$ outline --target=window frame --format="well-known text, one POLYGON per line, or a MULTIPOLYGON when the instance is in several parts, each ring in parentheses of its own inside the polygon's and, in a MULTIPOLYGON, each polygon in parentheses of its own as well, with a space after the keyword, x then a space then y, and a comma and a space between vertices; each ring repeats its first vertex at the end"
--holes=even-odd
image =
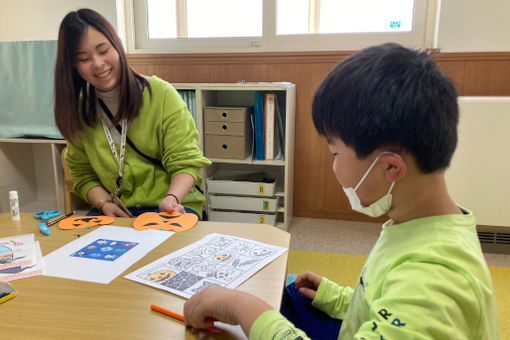
MULTIPOLYGON (((148 38, 148 29, 146 24, 147 10, 145 0, 125 0, 116 3, 124 8, 118 8, 118 12, 125 13, 125 35, 127 53, 209 53, 220 52, 227 53, 250 52, 329 51, 339 51, 358 50, 368 46, 390 41, 396 42, 409 47, 428 48, 437 48, 437 35, 439 19, 440 0, 415 0, 413 23, 413 32, 377 33, 305 34, 287 35, 276 35, 276 12, 277 4, 276 0, 263 0, 263 37, 205 38, 149 39, 148 38)), ((178 31, 183 29, 182 24, 178 31)))

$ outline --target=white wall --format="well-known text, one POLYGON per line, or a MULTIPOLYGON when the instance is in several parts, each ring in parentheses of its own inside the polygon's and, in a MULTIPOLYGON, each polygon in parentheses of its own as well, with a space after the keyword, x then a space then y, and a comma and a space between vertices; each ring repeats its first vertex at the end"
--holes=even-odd
POLYGON ((507 148, 510 143, 510 97, 459 97, 459 105, 460 113, 458 146, 446 175, 447 182, 450 194, 457 203, 473 211, 478 224, 482 225, 510 227, 510 184, 508 179, 510 172, 510 153, 507 148))
POLYGON ((441 0, 441 6, 438 36, 438 47, 443 52, 464 52, 487 51, 510 51, 510 0, 441 0))
MULTIPOLYGON (((60 23, 64 16, 71 11, 86 7, 96 10, 106 17, 117 28, 117 21, 116 0, 18 0, 14 1, 0 0, 0 42, 35 40, 56 40, 60 23)), ((34 152, 35 148, 28 144, 6 143, 0 143, 0 213, 9 211, 8 190, 19 190, 20 206, 24 205, 28 202, 39 199, 46 199, 45 194, 52 191, 47 191, 52 182, 40 180, 40 178, 51 174, 42 174, 35 171, 37 163, 44 162, 49 163, 47 169, 51 170, 48 152, 41 154, 39 149, 34 152), (34 191, 37 186, 38 192, 34 191)), ((45 207, 54 209, 57 207, 45 207)))
POLYGON ((56 40, 60 23, 63 18, 68 12, 82 8, 90 8, 96 10, 108 19, 114 27, 117 27, 117 23, 116 0, 18 0, 14 1, 4 0, 0 0, 0 41, 52 40, 56 40))

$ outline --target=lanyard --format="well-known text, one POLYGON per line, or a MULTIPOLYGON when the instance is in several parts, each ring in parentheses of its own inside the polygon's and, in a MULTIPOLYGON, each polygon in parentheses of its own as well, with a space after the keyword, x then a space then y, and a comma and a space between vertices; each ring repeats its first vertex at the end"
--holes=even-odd
POLYGON ((118 174, 116 181, 116 187, 115 191, 114 196, 117 197, 122 183, 123 165, 124 163, 125 149, 127 133, 127 121, 125 118, 121 123, 121 136, 120 151, 119 149, 120 156, 117 154, 116 147, 108 127, 107 123, 103 114, 100 114, 100 119, 108 142, 113 155, 119 167, 118 174))

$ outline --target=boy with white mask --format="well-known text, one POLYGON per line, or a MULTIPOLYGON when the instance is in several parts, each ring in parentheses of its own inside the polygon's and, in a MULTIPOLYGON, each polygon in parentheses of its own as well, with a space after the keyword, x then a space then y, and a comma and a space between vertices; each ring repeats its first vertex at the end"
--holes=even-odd
POLYGON ((192 297, 184 306, 186 324, 203 329, 211 325, 213 319, 240 325, 250 339, 492 339, 500 339, 497 312, 492 281, 478 241, 474 216, 467 210, 457 206, 448 194, 444 173, 456 148, 458 115, 456 92, 452 84, 440 70, 426 51, 408 49, 396 44, 385 44, 365 49, 344 60, 326 78, 316 92, 312 109, 313 120, 318 133, 326 138, 333 157, 333 171, 348 197, 353 209, 375 217, 388 213, 390 220, 384 224, 379 238, 368 258, 355 289, 343 287, 311 271, 300 275, 285 291, 280 314, 263 301, 246 293, 215 287, 208 288, 192 297))

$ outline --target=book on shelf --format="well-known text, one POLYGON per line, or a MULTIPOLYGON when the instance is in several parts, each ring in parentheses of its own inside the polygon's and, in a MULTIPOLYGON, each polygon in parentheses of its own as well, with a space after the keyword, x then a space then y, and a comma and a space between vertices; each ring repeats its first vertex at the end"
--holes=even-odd
POLYGON ((186 104, 188 109, 192 116, 194 120, 196 127, 197 123, 196 108, 196 104, 195 91, 193 90, 177 90, 186 104))
POLYGON ((255 94, 254 112, 253 113, 254 117, 253 122, 254 120, 254 140, 255 150, 254 155, 256 160, 265 160, 265 154, 264 131, 264 92, 258 90, 255 94))
POLYGON ((284 108, 280 109, 280 103, 277 96, 275 96, 275 104, 276 126, 276 130, 277 140, 279 148, 280 154, 277 158, 285 159, 285 112, 284 108))
POLYGON ((254 111, 252 117, 253 126, 254 150, 254 160, 271 160, 284 159, 285 155, 285 119, 284 110, 281 109, 278 97, 275 93, 258 91, 255 95, 254 111))
POLYGON ((276 95, 273 93, 265 93, 264 110, 264 131, 265 153, 265 160, 274 160, 277 152, 276 145, 277 138, 275 138, 275 113, 276 95))

